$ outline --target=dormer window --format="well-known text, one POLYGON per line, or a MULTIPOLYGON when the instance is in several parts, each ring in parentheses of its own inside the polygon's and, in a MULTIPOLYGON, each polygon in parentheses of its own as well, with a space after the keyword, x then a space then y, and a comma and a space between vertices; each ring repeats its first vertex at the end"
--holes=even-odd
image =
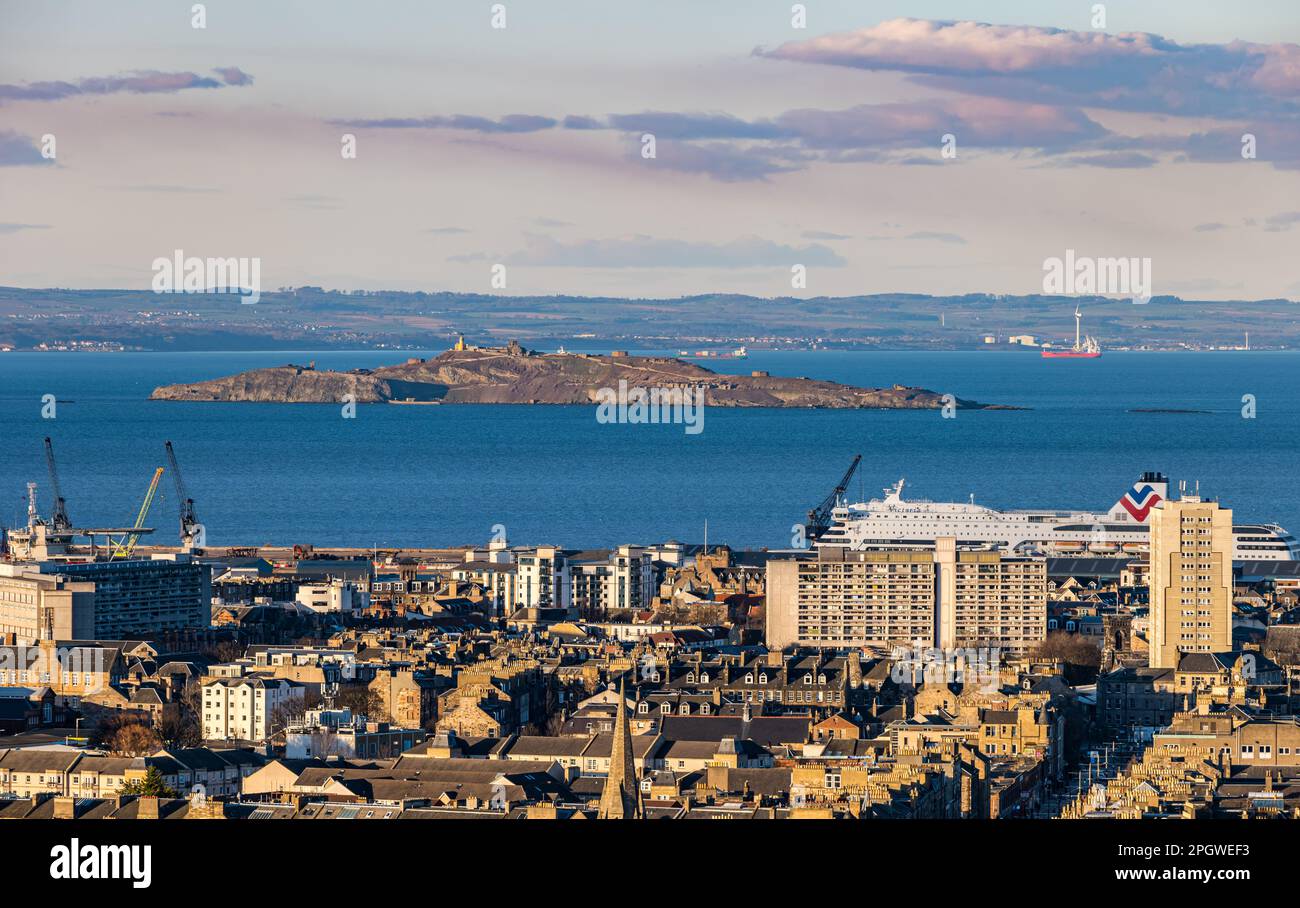
POLYGON ((692 671, 687 674, 687 680, 690 684, 695 682, 695 673, 692 671))
POLYGON ((766 684, 768 681, 768 676, 764 673, 759 675, 759 684, 766 684))
POLYGON ((680 715, 689 715, 690 708, 688 702, 681 705, 680 711, 680 715))
POLYGON ((649 709, 649 705, 646 701, 639 704, 639 713, 648 713, 649 709))
POLYGON ((662 704, 660 709, 662 714, 672 714, 672 709, 671 704, 667 703, 662 704))
POLYGON ((818 677, 818 684, 824 685, 826 682, 826 675, 821 673, 818 677))
POLYGON ((710 711, 709 704, 705 703, 700 705, 700 715, 708 715, 710 711))
POLYGON ((709 679, 709 676, 707 672, 702 672, 700 675, 700 683, 708 683, 709 679))
POLYGON ((813 676, 810 674, 806 674, 803 679, 803 683, 806 685, 812 685, 813 676))
POLYGON ((745 675, 745 684, 752 684, 754 681, 754 677, 752 673, 745 675))

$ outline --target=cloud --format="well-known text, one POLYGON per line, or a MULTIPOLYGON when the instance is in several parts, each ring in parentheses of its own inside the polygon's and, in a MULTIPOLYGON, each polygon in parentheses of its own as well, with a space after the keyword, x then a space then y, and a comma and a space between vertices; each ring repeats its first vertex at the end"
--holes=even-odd
POLYGON ((967 241, 959 235, 952 233, 925 230, 912 233, 903 238, 907 240, 916 240, 933 241, 952 244, 966 244, 967 241))
POLYGON ((236 67, 223 67, 212 70, 220 76, 226 85, 235 86, 241 86, 253 84, 253 77, 249 74, 236 67))
POLYGON ((352 119, 332 120, 332 124, 356 128, 397 129, 444 129, 469 131, 492 134, 509 134, 528 133, 552 129, 557 126, 558 120, 548 117, 520 114, 507 115, 495 120, 487 117, 460 114, 456 115, 411 118, 352 119))
POLYGON ((1059 163, 1065 166, 1089 166, 1113 169, 1139 169, 1151 167, 1158 163, 1158 159, 1146 154, 1134 151, 1113 151, 1094 154, 1072 156, 1064 159, 1059 163))
POLYGON ((1209 222, 1196 225, 1193 229, 1196 232, 1214 232, 1227 229, 1227 225, 1219 222, 1209 222))
POLYGON ((115 76, 84 78, 74 82, 62 81, 49 81, 19 84, 0 84, 0 101, 55 101, 73 97, 89 95, 95 96, 119 93, 148 94, 162 93, 169 94, 188 89, 201 88, 207 89, 252 84, 253 78, 235 66, 213 70, 219 77, 202 76, 192 72, 137 71, 115 76))
POLYGON ((163 184, 137 184, 118 187, 121 191, 147 193, 184 194, 212 194, 222 192, 219 188, 189 185, 163 184))
POLYGON ((1264 229, 1269 232, 1277 232, 1289 230, 1298 223, 1300 223, 1300 211, 1290 211, 1272 215, 1265 219, 1264 225, 1264 229))
POLYGON ((851 236, 820 230, 806 230, 800 235, 806 239, 834 241, 851 239, 851 236))
POLYGON ((725 113, 686 113, 654 111, 635 114, 613 114, 606 120, 608 128, 639 133, 652 133, 656 138, 689 139, 774 139, 788 138, 792 135, 788 129, 769 120, 748 121, 725 113))
POLYGON ((0 222, 0 234, 7 234, 14 233, 25 230, 37 230, 52 229, 52 225, 44 224, 12 223, 4 223, 0 222))
MULTIPOLYGON (((801 169, 800 165, 788 159, 794 156, 779 149, 773 149, 759 145, 741 145, 725 142, 700 143, 684 142, 656 142, 656 158, 645 163, 665 169, 683 172, 704 174, 722 182, 764 181, 771 176, 801 169)), ((640 156, 639 145, 629 153, 640 156)))
POLYGON ((1221 128, 1191 134, 1178 145, 1188 160, 1200 163, 1235 163, 1247 166, 1257 161, 1270 163, 1278 169, 1300 169, 1300 120, 1273 119, 1268 121, 1252 122, 1243 127, 1221 128), (1255 159, 1247 159, 1242 156, 1246 135, 1254 136, 1255 159))
POLYGON ((904 73, 919 82, 957 92, 1032 102, 1124 110, 1235 117, 1252 110, 1294 112, 1300 95, 1300 46, 1292 44, 1258 44, 1236 41, 1225 44, 1184 44, 1150 33, 1112 33, 1029 26, 998 25, 971 21, 934 21, 895 18, 868 28, 788 42, 772 50, 755 49, 758 56, 788 61, 904 73))
POLYGON ((12 131, 0 131, 0 166, 53 165, 55 162, 42 156, 40 148, 35 140, 12 131))
POLYGON ((883 148, 938 147, 943 135, 953 133, 959 147, 1012 148, 1055 148, 1104 137, 1107 131, 1081 111, 1040 105, 1026 105, 994 99, 966 99, 960 102, 935 100, 867 105, 833 111, 810 109, 787 111, 776 120, 806 147, 827 150, 883 148))
POLYGON ((588 116, 570 115, 563 119, 562 124, 565 129, 580 130, 596 130, 605 128, 605 124, 599 120, 588 116))
MULTIPOLYGON (((797 247, 778 243, 755 236, 747 236, 724 243, 711 243, 633 235, 613 239, 589 240, 567 243, 543 236, 527 235, 525 249, 496 259, 510 265, 533 267, 616 268, 711 268, 728 269, 786 267, 796 264, 837 267, 847 264, 843 258, 825 245, 813 244, 797 247)), ((483 261, 489 256, 477 255, 452 257, 452 261, 483 261)))
POLYGON ((533 219, 533 223, 538 226, 550 228, 563 228, 575 226, 570 222, 544 216, 533 219))

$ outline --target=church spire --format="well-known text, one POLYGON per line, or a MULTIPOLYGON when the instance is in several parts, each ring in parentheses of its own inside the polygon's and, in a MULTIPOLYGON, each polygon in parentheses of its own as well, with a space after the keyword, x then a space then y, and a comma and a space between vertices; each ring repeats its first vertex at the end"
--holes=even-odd
POLYGON ((627 720, 624 681, 620 679, 619 692, 609 771, 603 789, 598 812, 598 819, 639 819, 644 817, 635 767, 630 728, 627 720))

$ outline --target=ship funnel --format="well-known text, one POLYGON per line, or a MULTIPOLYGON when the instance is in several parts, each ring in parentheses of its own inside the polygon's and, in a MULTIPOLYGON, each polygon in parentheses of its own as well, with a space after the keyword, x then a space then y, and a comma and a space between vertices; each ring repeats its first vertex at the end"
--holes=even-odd
POLYGON ((1144 472, 1136 484, 1117 501, 1107 513, 1107 518, 1121 524, 1146 524, 1151 510, 1168 497, 1168 479, 1164 474, 1156 472, 1144 472))

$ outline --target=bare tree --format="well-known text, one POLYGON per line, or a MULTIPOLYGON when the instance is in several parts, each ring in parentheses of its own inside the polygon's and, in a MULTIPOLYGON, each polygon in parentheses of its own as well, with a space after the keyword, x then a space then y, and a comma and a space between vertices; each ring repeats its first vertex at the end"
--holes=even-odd
POLYGON ((105 743, 113 753, 134 757, 149 755, 160 749, 162 743, 158 735, 154 730, 139 722, 132 722, 119 726, 105 743))

